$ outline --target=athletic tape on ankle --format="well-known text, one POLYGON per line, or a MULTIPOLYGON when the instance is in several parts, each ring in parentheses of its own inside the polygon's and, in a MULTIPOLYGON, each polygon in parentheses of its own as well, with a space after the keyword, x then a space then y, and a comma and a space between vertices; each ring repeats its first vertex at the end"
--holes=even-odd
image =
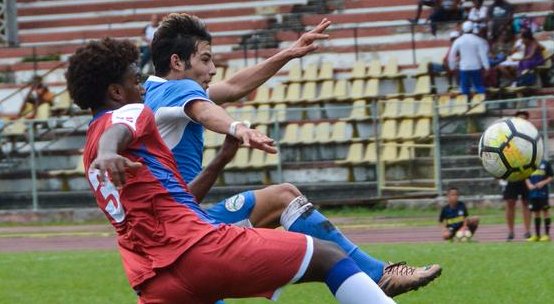
POLYGON ((286 209, 285 209, 281 215, 280 220, 281 225, 287 230, 289 230, 290 226, 305 212, 314 206, 309 202, 305 196, 298 196, 290 202, 286 209))

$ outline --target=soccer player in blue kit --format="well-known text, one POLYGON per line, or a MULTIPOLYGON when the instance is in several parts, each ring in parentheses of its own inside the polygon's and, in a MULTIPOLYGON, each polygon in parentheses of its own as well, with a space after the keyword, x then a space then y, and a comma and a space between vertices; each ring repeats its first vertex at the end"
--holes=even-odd
MULTIPOLYGON (((156 123, 164 141, 176 158, 179 170, 190 187, 195 188, 196 199, 201 202, 227 163, 219 161, 208 165, 199 179, 197 179, 202 168, 203 136, 204 128, 238 139, 245 145, 272 153, 277 152, 272 139, 229 116, 218 104, 235 101, 246 95, 270 78, 291 59, 301 57, 317 49, 314 40, 325 39, 329 36, 322 33, 331 23, 325 19, 311 31, 304 34, 290 47, 281 51, 259 64, 244 69, 224 81, 210 85, 211 78, 215 75, 215 66, 212 60, 211 36, 199 18, 185 14, 170 14, 159 26, 152 43, 152 56, 156 74, 148 78, 144 85, 146 90, 145 103, 155 112, 156 123)), ((256 227, 274 228, 282 225, 287 230, 305 234, 336 243, 379 285, 388 296, 395 296, 425 285, 440 275, 442 268, 438 265, 412 267, 402 263, 389 264, 378 260, 366 254, 347 238, 319 212, 313 206, 293 184, 285 183, 253 191, 246 191, 216 204, 207 210, 208 215, 227 224, 248 223, 256 227)))

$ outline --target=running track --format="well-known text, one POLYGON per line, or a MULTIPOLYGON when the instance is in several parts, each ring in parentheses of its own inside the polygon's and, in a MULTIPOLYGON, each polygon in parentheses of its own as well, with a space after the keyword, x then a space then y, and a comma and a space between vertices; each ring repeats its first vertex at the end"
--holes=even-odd
MULTIPOLYGON (((0 228, 0 252, 58 251, 63 250, 81 250, 116 249, 115 237, 110 226, 106 225, 84 225, 80 226, 46 227, 6 227, 0 228)), ((431 227, 410 227, 378 228, 342 228, 342 231, 356 243, 415 243, 442 242, 440 237, 441 229, 437 226, 431 227)), ((474 240, 481 242, 504 242, 506 235, 506 225, 482 225, 477 232, 474 240)), ((522 241, 522 231, 516 227, 516 241, 522 241)))

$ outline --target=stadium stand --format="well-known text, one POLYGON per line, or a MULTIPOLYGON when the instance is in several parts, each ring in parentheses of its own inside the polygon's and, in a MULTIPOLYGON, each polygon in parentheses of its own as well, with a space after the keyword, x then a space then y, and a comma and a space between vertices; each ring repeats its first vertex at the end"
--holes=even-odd
MULTIPOLYGON (((447 33, 454 25, 444 25, 436 38, 429 34, 426 25, 411 25, 408 21, 415 9, 414 1, 355 0, 327 1, 327 9, 322 13, 310 7, 314 1, 301 0, 227 1, 187 1, 186 5, 176 0, 146 1, 142 0, 86 2, 44 1, 18 1, 20 48, 0 48, 0 75, 13 74, 16 83, 0 84, 0 111, 8 118, 2 130, 2 152, 9 154, 0 164, 12 159, 29 159, 31 144, 28 137, 29 122, 35 131, 39 154, 62 159, 51 165, 67 169, 74 174, 58 174, 41 167, 43 182, 38 190, 73 191, 85 190, 87 184, 71 181, 79 178, 73 160, 79 156, 78 140, 69 145, 73 138, 83 138, 88 114, 76 110, 65 89, 63 69, 67 56, 86 40, 110 36, 139 40, 142 29, 152 14, 186 11, 203 18, 214 35, 213 48, 218 66, 214 81, 228 78, 238 69, 268 57, 297 39, 299 34, 326 17, 333 21, 330 40, 321 44, 319 53, 291 62, 280 73, 239 103, 226 105, 227 110, 235 119, 252 121, 253 125, 278 140, 281 155, 270 155, 243 147, 218 182, 218 186, 275 183, 283 180, 304 183, 346 182, 381 183, 375 173, 382 169, 388 184, 403 185, 412 182, 426 185, 434 182, 428 173, 413 173, 406 163, 431 168, 433 153, 421 153, 428 148, 417 145, 441 142, 444 185, 465 177, 477 176, 490 188, 491 181, 479 171, 478 159, 474 155, 476 138, 487 121, 507 114, 511 105, 488 104, 484 95, 465 96, 446 88, 444 76, 431 74, 429 63, 435 58, 442 58, 449 44, 447 33), (38 107, 33 121, 18 118, 9 109, 21 106, 21 96, 26 90, 25 82, 34 74, 45 75, 45 79, 56 96, 54 104, 38 107), (249 44, 253 35, 271 37, 267 43, 249 44), (440 119, 437 127, 433 120, 435 102, 440 119)), ((535 70, 539 80, 536 87, 496 88, 489 97, 502 98, 553 93, 546 86, 551 84, 553 47, 552 32, 539 32, 535 35, 545 47, 545 63, 535 70)), ((540 0, 513 0, 517 14, 531 16, 540 23, 550 4, 540 0)), ((213 158, 223 142, 224 136, 206 131, 205 138, 204 164, 213 158)), ((28 166, 19 167, 0 166, 0 178, 13 178, 13 171, 27 172, 28 166)), ((536 110, 543 105, 537 101, 513 105, 536 110)), ((29 182, 29 177, 22 173, 21 181, 29 182)), ((554 107, 550 98, 545 104, 547 108, 554 107)))

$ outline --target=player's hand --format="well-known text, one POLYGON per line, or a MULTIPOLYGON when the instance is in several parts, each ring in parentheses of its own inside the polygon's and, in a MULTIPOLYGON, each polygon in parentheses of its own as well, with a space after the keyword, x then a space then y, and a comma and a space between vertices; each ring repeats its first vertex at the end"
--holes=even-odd
POLYGON ((231 135, 227 135, 222 145, 219 150, 217 157, 219 158, 227 164, 228 163, 233 159, 240 146, 240 140, 231 135))
POLYGON ((332 22, 325 17, 315 28, 310 31, 303 34, 289 49, 289 51, 292 57, 295 58, 301 57, 316 50, 319 46, 313 42, 319 40, 330 38, 328 34, 323 34, 323 31, 328 28, 331 23, 332 22))
POLYGON ((100 182, 103 182, 107 171, 110 179, 115 186, 119 188, 125 184, 125 170, 128 168, 132 169, 136 169, 142 166, 142 164, 138 162, 134 162, 120 155, 116 154, 103 154, 105 155, 100 155, 91 163, 90 167, 96 169, 100 170, 100 177, 99 175, 100 182))
POLYGON ((263 134, 259 131, 254 129, 251 129, 243 125, 238 125, 237 130, 235 136, 242 141, 242 143, 246 146, 264 151, 272 154, 276 154, 277 150, 275 146, 275 141, 267 136, 263 134))

